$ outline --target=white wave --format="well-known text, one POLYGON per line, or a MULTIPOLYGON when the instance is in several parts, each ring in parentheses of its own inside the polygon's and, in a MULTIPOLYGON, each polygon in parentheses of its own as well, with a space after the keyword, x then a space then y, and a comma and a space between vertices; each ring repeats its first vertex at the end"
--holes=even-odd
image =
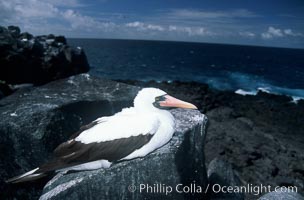
POLYGON ((263 88, 265 87, 258 87, 258 91, 261 91, 265 93, 270 93, 270 91, 271 89, 267 87, 263 88))
POLYGON ((293 98, 292 103, 293 103, 297 104, 299 100, 304 100, 304 97, 302 97, 292 96, 292 100, 293 98))
POLYGON ((242 89, 239 89, 235 91, 236 94, 243 95, 243 96, 250 95, 255 95, 258 93, 255 91, 246 91, 242 89))
MULTIPOLYGON (((228 80, 226 79, 222 80, 218 80, 215 82, 222 81, 220 82, 225 82, 230 84, 230 88, 233 90, 238 89, 234 92, 241 95, 256 95, 259 91, 272 94, 281 95, 285 95, 291 97, 293 103, 297 103, 300 99, 304 99, 304 89, 300 88, 290 88, 277 86, 264 79, 263 77, 255 76, 256 75, 245 74, 237 72, 228 72, 228 80)), ((219 83, 213 83, 213 85, 217 85, 219 83)))
POLYGON ((259 91, 271 94, 279 95, 283 95, 288 96, 292 98, 292 101, 290 102, 297 104, 299 100, 304 100, 304 89, 295 89, 283 88, 274 86, 271 88, 272 87, 262 88, 260 87, 255 90, 248 91, 243 89, 238 89, 234 92, 237 94, 245 96, 248 95, 256 95, 258 92, 259 91), (301 95, 302 96, 297 96, 297 95, 301 95))

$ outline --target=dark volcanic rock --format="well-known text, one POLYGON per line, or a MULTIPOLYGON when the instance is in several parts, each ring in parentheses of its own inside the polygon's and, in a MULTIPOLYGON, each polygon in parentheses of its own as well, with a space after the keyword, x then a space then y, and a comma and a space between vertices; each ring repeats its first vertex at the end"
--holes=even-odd
POLYGON ((12 48, 16 47, 13 45, 16 44, 16 41, 12 36, 8 30, 4 27, 0 26, 0 51, 1 49, 0 54, 1 56, 4 55, 4 50, 6 50, 8 48, 12 48))
POLYGON ((41 200, 52 199, 82 199, 80 200, 89 199, 199 199, 203 198, 207 183, 207 179, 203 152, 207 118, 198 111, 184 110, 173 110, 172 112, 176 120, 176 132, 169 143, 154 152, 143 158, 126 161, 116 164, 109 168, 90 171, 78 172, 67 174, 59 174, 55 177, 45 186, 41 200), (198 192, 185 192, 179 193, 176 189, 177 186, 181 192, 183 187, 192 187, 198 192), (168 191, 172 189, 166 196, 164 189, 167 186, 168 191), (178 184, 183 184, 183 186, 178 186, 178 184), (131 193, 130 190, 136 190, 131 193), (158 191, 155 190, 158 186, 158 191), (200 192, 198 187, 201 187, 200 192), (150 189, 147 188, 149 184, 150 189))
POLYGON ((268 193, 262 196, 259 200, 304 200, 304 197, 299 194, 295 192, 291 192, 291 191, 288 192, 286 188, 277 188, 280 190, 268 193), (281 189, 283 190, 281 191, 280 189, 281 189))
POLYGON ((24 40, 22 41, 30 40, 34 38, 35 37, 31 34, 27 32, 24 32, 20 34, 19 39, 23 40, 22 39, 24 40))
MULTIPOLYGON (((304 164, 304 156, 296 145, 292 145, 279 138, 277 135, 279 133, 274 134, 257 125, 251 119, 235 115, 235 111, 233 109, 226 107, 220 107, 206 113, 210 121, 210 125, 208 131, 208 136, 206 140, 206 148, 205 150, 207 163, 209 162, 215 157, 225 160, 232 164, 234 169, 239 173, 244 185, 252 184, 253 186, 262 184, 266 186, 270 185, 271 187, 291 185, 298 187, 299 191, 303 191, 303 175, 294 172, 295 169, 303 168, 304 164)), ((246 193, 247 197, 255 199, 258 197, 251 193, 246 193)))
POLYGON ((58 79, 81 73, 88 72, 89 66, 85 53, 80 47, 74 48, 67 45, 66 40, 64 36, 56 36, 51 34, 47 36, 39 36, 35 37, 28 33, 20 33, 19 27, 13 26, 9 26, 7 30, 5 27, 0 27, 0 80, 4 81, 10 84, 32 83, 36 85, 40 85, 58 79))
POLYGON ((228 192, 228 188, 237 188, 242 185, 242 184, 239 178, 236 174, 232 167, 232 165, 222 160, 215 158, 210 163, 208 167, 208 175, 210 191, 210 199, 213 200, 223 200, 221 199, 230 200, 242 200, 246 197, 244 197, 244 193, 240 192, 228 192), (221 191, 224 187, 224 191, 222 193, 221 191))
POLYGON ((121 110, 121 108, 133 105, 133 99, 140 88, 106 80, 91 77, 87 74, 80 75, 53 82, 46 85, 34 88, 23 88, 12 94, 0 100, 0 149, 1 153, 0 158, 0 199, 37 199, 45 182, 35 182, 30 184, 18 185, 8 185, 4 183, 4 180, 32 169, 49 159, 50 154, 58 144, 64 141, 81 126, 101 116, 110 115, 121 110))
POLYGON ((54 41, 58 43, 67 44, 66 38, 63 36, 55 36, 55 40, 54 41))
MULTIPOLYGON (((140 88, 89 76, 87 73, 49 83, 43 86, 22 88, 13 94, 0 100, 0 149, 2 153, 0 157, 0 191, 0 199, 37 199, 41 194, 41 190, 49 177, 35 182, 18 185, 5 184, 5 180, 13 176, 23 173, 36 167, 50 158, 51 153, 57 145, 64 141, 81 126, 101 116, 110 115, 119 111, 124 107, 131 106, 134 98, 140 88)), ((171 142, 147 157, 117 164, 110 169, 68 174, 53 180, 46 186, 44 198, 50 195, 57 197, 73 198, 76 192, 79 199, 105 196, 114 197, 141 197, 139 192, 132 193, 128 192, 127 184, 137 184, 144 183, 153 185, 159 183, 174 187, 180 183, 186 186, 193 184, 205 188, 207 181, 204 161, 203 146, 205 134, 204 128, 206 120, 198 111, 188 111, 172 110, 178 119, 177 132, 171 142), (65 186, 67 190, 58 190, 65 186)), ((172 193, 172 196, 180 199, 185 197, 192 198, 202 197, 202 190, 197 193, 187 194, 172 193)))
MULTIPOLYGON (((160 83, 154 82, 122 81, 130 84, 148 87, 157 87, 162 89, 175 96, 182 97, 198 106, 200 110, 208 116, 209 121, 208 134, 205 147, 206 162, 208 163, 216 157, 226 161, 232 164, 233 169, 238 173, 244 185, 251 184, 254 186, 262 184, 273 188, 277 186, 297 186, 298 192, 304 195, 304 157, 303 153, 304 133, 304 101, 300 100, 297 104, 291 102, 291 98, 286 96, 269 94, 260 92, 255 96, 242 96, 230 91, 219 91, 209 88, 205 84, 173 82, 171 83, 164 82, 160 83)), ((256 199, 259 197, 250 193, 246 193, 246 199, 256 199)))
POLYGON ((3 83, 0 79, 0 99, 4 97, 5 96, 9 95, 13 93, 13 89, 8 85, 4 82, 3 83))
POLYGON ((8 26, 8 30, 10 33, 12 37, 17 38, 20 36, 20 32, 21 32, 19 27, 15 26, 8 26))

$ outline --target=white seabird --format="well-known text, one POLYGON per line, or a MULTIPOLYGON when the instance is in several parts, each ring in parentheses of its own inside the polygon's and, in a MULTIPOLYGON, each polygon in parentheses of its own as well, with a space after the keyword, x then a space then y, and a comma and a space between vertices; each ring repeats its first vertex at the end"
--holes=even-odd
POLYGON ((53 171, 84 170, 91 170, 101 168, 109 168, 113 162, 117 162, 145 156, 170 141, 174 133, 174 118, 168 109, 175 108, 198 109, 194 105, 177 99, 167 94, 162 90, 154 88, 143 88, 137 95, 134 100, 134 107, 126 108, 112 116, 106 117, 102 117, 81 128, 78 132, 74 134, 70 140, 59 145, 54 151, 54 158, 45 164, 37 168, 26 173, 10 179, 6 182, 15 183, 29 181, 37 179, 42 177, 53 171))

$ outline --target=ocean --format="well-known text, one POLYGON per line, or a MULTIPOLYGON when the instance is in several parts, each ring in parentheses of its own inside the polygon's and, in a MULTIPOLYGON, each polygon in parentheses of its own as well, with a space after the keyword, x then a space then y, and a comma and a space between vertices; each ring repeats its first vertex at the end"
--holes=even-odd
POLYGON ((184 81, 194 81, 208 84, 212 87, 221 90, 231 90, 243 95, 254 95, 259 90, 272 93, 292 96, 296 100, 300 98, 304 98, 304 49, 295 49, 247 46, 218 44, 180 42, 129 40, 92 39, 68 39, 68 43, 73 46, 79 46, 84 48, 91 67, 90 73, 94 75, 111 79, 119 79, 148 81, 150 80, 171 82, 175 80, 184 81))

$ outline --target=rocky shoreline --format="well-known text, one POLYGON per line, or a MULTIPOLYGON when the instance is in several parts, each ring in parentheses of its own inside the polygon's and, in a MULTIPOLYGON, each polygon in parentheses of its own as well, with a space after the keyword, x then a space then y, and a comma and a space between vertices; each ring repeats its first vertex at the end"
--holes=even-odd
MULTIPOLYGON (((220 91, 212 89, 208 85, 192 82, 185 83, 181 82, 161 82, 121 81, 125 83, 142 87, 158 87, 179 98, 186 99, 199 107, 200 111, 208 116, 209 124, 205 147, 206 163, 209 164, 214 158, 218 158, 231 164, 241 179, 243 185, 251 184, 254 185, 286 186, 296 186, 300 193, 304 194, 304 157, 303 153, 304 135, 304 101, 300 100, 297 104, 293 103, 291 97, 260 92, 255 96, 244 96, 236 94, 232 91, 220 91)), ((251 194, 247 194, 245 199, 255 199, 258 197, 251 194)))
MULTIPOLYGON (((101 115, 107 115, 119 111, 122 107, 130 106, 135 95, 140 87, 158 87, 173 95, 196 104, 203 113, 208 117, 209 123, 204 148, 204 159, 208 168, 208 175, 219 174, 224 178, 223 182, 230 185, 251 185, 290 186, 297 186, 299 192, 303 194, 303 166, 304 158, 302 151, 303 136, 301 130, 303 115, 303 101, 299 101, 298 104, 291 103, 288 97, 260 93, 256 96, 241 96, 232 92, 217 91, 209 88, 206 84, 177 82, 169 83, 126 81, 116 82, 94 77, 84 74, 52 82, 43 86, 21 89, 9 96, 0 100, 1 117, 0 130, 2 137, 0 141, 2 152, 8 152, 1 159, 1 175, 4 179, 0 181, 1 190, 7 192, 1 194, 1 199, 38 199, 44 186, 51 177, 34 183, 14 186, 4 184, 5 179, 17 174, 31 169, 48 159, 52 150, 61 142, 65 140, 82 125, 86 124, 101 115), (295 124, 294 129, 289 128, 283 129, 285 123, 295 124), (266 121, 262 121, 272 113, 274 117, 266 121), (283 121, 274 125, 277 119, 283 121), (265 106, 262 110, 258 110, 261 105, 265 106), (291 116, 286 116, 289 112, 291 116)), ((76 174, 68 179, 63 176, 56 184, 66 180, 72 181, 81 175, 76 174)), ((256 199, 260 195, 246 194, 246 199, 256 199)), ((229 199, 243 199, 243 196, 233 196, 229 199)), ((97 173, 93 171, 85 175, 90 176, 97 173)), ((224 196, 215 197, 210 199, 220 199, 224 196)), ((223 179, 216 177, 216 182, 223 179)), ((85 191, 80 184, 80 191, 85 191)), ((55 188, 56 185, 48 188, 55 188)))
MULTIPOLYGON (((285 187, 296 186, 300 194, 304 194, 304 156, 303 152, 304 134, 304 101, 300 100, 295 104, 290 97, 259 92, 256 96, 243 96, 230 91, 220 91, 212 89, 208 85, 194 82, 145 82, 130 80, 119 80, 113 81, 91 76, 89 74, 73 75, 89 71, 89 67, 84 51, 80 48, 73 48, 67 45, 64 37, 51 35, 35 37, 28 33, 22 33, 18 27, 12 26, 6 28, 0 26, 0 135, 0 148, 2 153, 0 157, 0 191, 0 199, 38 199, 42 194, 42 189, 51 177, 30 184, 8 185, 3 181, 8 178, 34 168, 49 158, 52 151, 57 145, 64 141, 81 126, 86 124, 98 117, 112 114, 127 106, 131 106, 133 98, 141 87, 157 87, 176 97, 194 103, 208 118, 209 124, 204 145, 197 148, 181 149, 177 147, 170 156, 174 160, 185 157, 184 154, 176 154, 177 151, 198 153, 200 163, 207 163, 200 175, 205 185, 207 180, 214 185, 217 181, 230 185, 265 185, 285 187)), ((96 178, 100 180, 112 180, 113 185, 118 176, 113 176, 117 171, 125 170, 136 175, 132 166, 141 167, 142 163, 135 160, 117 167, 108 171, 108 176, 96 178), (123 169, 126 164, 129 169, 123 169)), ((48 184, 44 189, 43 194, 47 194, 66 180, 75 181, 82 175, 89 176, 101 176, 95 171, 65 176, 48 184)), ((150 166, 154 159, 161 160, 158 156, 162 153, 165 148, 144 159, 143 165, 150 166)), ((189 139, 195 145, 194 139, 190 135, 187 140, 181 136, 176 140, 182 144, 189 139)), ((83 193, 77 198, 84 197, 88 188, 76 183, 83 193)), ((243 194, 233 196, 223 196, 227 199, 244 199, 243 194)), ((245 193, 246 199, 257 199, 261 194, 257 195, 245 193)), ((179 177, 181 171, 176 171, 176 175, 171 180, 177 182, 178 178, 185 179, 184 175, 179 177)), ((162 160, 162 167, 169 166, 175 166, 173 162, 167 163, 162 160)), ((211 193, 207 197, 211 199, 223 199, 211 193)), ((58 197, 64 197, 70 192, 62 190, 58 197)), ((152 180, 148 174, 140 180, 152 180)), ((94 192, 98 192, 99 185, 95 182, 96 186, 94 192)), ((94 182, 86 179, 86 186, 94 182)), ((185 124, 192 130, 194 125, 185 124)), ((169 174, 159 174, 161 178, 169 174)), ((301 197, 296 197, 292 199, 301 199, 301 197)), ((78 190, 73 190, 75 195, 78 190)), ((109 191, 104 188, 103 192, 109 191)), ((139 195, 135 197, 140 199, 139 195)))

